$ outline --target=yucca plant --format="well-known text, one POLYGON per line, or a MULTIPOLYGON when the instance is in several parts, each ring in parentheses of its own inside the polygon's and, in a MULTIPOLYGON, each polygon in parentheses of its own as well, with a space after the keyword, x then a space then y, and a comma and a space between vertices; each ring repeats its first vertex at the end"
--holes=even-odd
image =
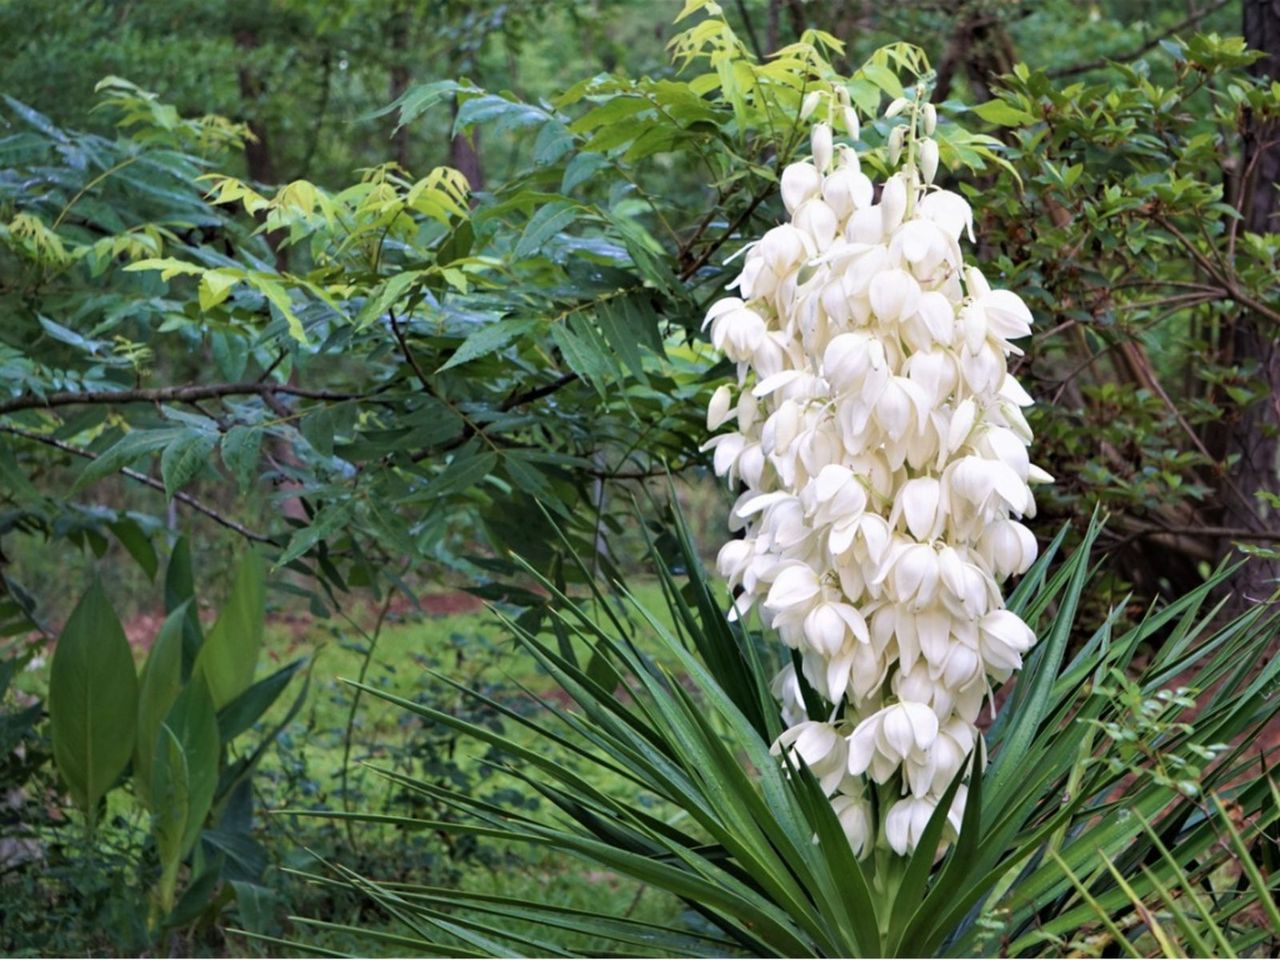
MULTIPOLYGON (((1176 925, 1188 949, 1243 953, 1268 950, 1268 934, 1246 929, 1242 919, 1255 909, 1274 917, 1273 883, 1253 861, 1277 817, 1276 796, 1250 746, 1280 707, 1274 694, 1280 662, 1266 657, 1280 632, 1276 609, 1262 603, 1231 621, 1213 601, 1232 569, 1221 568, 1194 591, 1123 626, 1124 602, 1081 643, 1077 612, 1096 570, 1091 555, 1097 522, 1072 556, 1062 559, 1060 533, 1010 596, 1010 606, 1043 637, 988 734, 989 764, 970 763, 951 785, 948 798, 967 775, 969 797, 958 839, 936 863, 948 802, 940 803, 912 857, 856 856, 815 777, 769 751, 782 726, 766 683, 776 667, 763 652, 777 647, 724 617, 728 602, 704 572, 679 512, 672 515, 673 563, 652 552, 669 610, 647 610, 619 583, 606 592, 578 563, 591 594, 576 600, 531 567, 527 571, 549 595, 546 634, 506 617, 508 629, 575 705, 530 694, 537 706, 528 715, 464 690, 527 731, 523 737, 494 732, 439 709, 366 688, 366 692, 501 751, 507 772, 547 801, 538 812, 516 811, 387 769, 384 776, 452 807, 458 819, 426 821, 392 815, 326 814, 549 848, 678 896, 701 921, 654 924, 523 899, 365 878, 340 868, 315 882, 352 884, 403 925, 403 933, 366 931, 371 940, 424 955, 567 955, 563 934, 591 937, 597 954, 826 956, 1043 955, 1074 949, 1136 952, 1173 948, 1163 928, 1176 925), (1223 864, 1228 850, 1244 865, 1244 883, 1202 882, 1223 864), (635 787, 627 798, 593 785, 609 777, 635 787)), ((325 923, 350 935, 359 928, 325 923)))

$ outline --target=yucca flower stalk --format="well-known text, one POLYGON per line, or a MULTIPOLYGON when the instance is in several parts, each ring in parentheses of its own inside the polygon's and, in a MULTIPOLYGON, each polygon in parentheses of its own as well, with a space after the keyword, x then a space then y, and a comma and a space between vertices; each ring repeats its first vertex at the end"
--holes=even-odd
MULTIPOLYGON (((1019 520, 1035 515, 1031 486, 1051 479, 1028 458, 1032 434, 1022 411, 1032 400, 1006 368, 1031 326, 1031 312, 1014 292, 992 288, 978 268, 965 265, 960 242, 973 236, 972 212, 961 195, 934 186, 939 159, 935 110, 922 83, 886 110, 888 177, 877 191, 850 145, 833 145, 833 119, 856 142, 860 125, 843 87, 809 95, 804 111, 825 110, 826 118, 811 128, 812 160, 786 166, 779 187, 790 219, 748 247, 735 295, 716 302, 706 315, 714 345, 738 365, 738 390, 721 386, 707 410, 709 430, 731 421, 737 428, 710 440, 716 472, 743 488, 730 516, 741 535, 720 549, 718 570, 738 592, 734 617, 755 608, 796 656, 772 681, 787 728, 773 746, 807 765, 831 800, 855 854, 911 853, 968 755, 984 756, 977 721, 995 682, 1008 680, 1036 639, 1029 626, 1005 606, 1000 583, 1027 570, 1038 555, 1035 537, 1019 520), (816 712, 803 684, 823 700, 816 712)), ((966 796, 963 785, 955 791, 943 845, 959 832, 966 796)))

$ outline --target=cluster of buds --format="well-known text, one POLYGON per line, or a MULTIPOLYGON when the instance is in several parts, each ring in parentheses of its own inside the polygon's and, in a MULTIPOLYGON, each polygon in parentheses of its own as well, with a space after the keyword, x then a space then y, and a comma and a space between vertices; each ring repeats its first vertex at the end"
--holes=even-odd
MULTIPOLYGON (((721 299, 707 313, 712 341, 738 368, 737 390, 722 385, 709 404, 708 429, 737 426, 710 439, 716 473, 743 490, 731 512, 731 526, 743 533, 720 550, 717 568, 738 593, 735 617, 754 607, 790 649, 806 684, 825 701, 826 716, 809 716, 794 665, 785 667, 772 684, 787 728, 774 746, 806 764, 827 792, 856 854, 867 855, 879 844, 903 856, 914 849, 931 815, 970 754, 983 752, 977 719, 996 682, 1009 678, 1036 639, 1026 624, 1004 606, 1000 582, 1027 569, 1036 558, 1036 540, 1019 520, 1035 515, 1031 485, 1052 479, 1028 459, 1031 432, 1022 411, 1032 400, 1006 368, 1016 340, 1030 334, 1031 313, 1016 293, 992 288, 979 270, 964 263, 959 241, 973 230, 972 211, 962 196, 933 186, 939 158, 934 110, 920 88, 887 108, 889 175, 877 193, 851 146, 835 144, 830 121, 812 128, 812 161, 787 165, 779 186, 791 222, 775 227, 747 249, 735 296, 721 299)), ((839 88, 825 97, 829 114, 857 141, 857 117, 839 88)), ((966 793, 961 786, 948 813, 948 840, 957 832, 966 793)))

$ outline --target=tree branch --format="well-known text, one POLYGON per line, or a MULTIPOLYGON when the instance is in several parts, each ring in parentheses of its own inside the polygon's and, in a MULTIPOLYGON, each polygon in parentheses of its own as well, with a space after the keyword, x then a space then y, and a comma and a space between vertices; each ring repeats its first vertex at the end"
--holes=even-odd
POLYGON ((233 396, 258 396, 267 397, 282 394, 318 400, 340 401, 361 399, 369 395, 319 389, 312 389, 276 383, 241 382, 173 387, 86 391, 60 391, 41 396, 26 394, 0 401, 0 415, 31 409, 40 409, 64 406, 100 404, 188 402, 233 396))
POLYGON ((1157 214, 1152 219, 1176 237, 1188 253, 1207 274, 1215 279, 1236 302, 1246 306, 1275 323, 1280 323, 1280 312, 1257 300, 1241 289, 1235 281, 1235 277, 1227 274, 1199 250, 1192 241, 1165 217, 1157 214))
MULTIPOLYGON (((575 373, 567 373, 548 383, 510 396, 497 407, 500 412, 507 412, 520 406, 539 400, 556 392, 569 384, 577 381, 580 377, 575 373)), ((483 431, 468 420, 459 434, 441 445, 417 451, 411 457, 412 462, 419 462, 433 455, 448 452, 460 446, 472 437, 483 431)))
POLYGON ((708 263, 711 258, 720 247, 745 224, 759 206, 771 194, 771 190, 756 195, 748 206, 730 226, 689 266, 680 272, 680 280, 687 280, 708 263))
POLYGON ((1126 63, 1136 60, 1154 48, 1162 41, 1196 24, 1205 18, 1228 5, 1232 0, 1219 0, 1209 6, 1192 14, 1176 25, 1155 36, 1140 47, 1128 53, 1112 57, 1106 57, 1085 63, 1049 71, 1047 75, 1052 78, 1057 78, 1074 76, 1107 66, 1112 63, 1126 63))
POLYGON ((499 410, 505 412, 528 403, 537 401, 556 392, 579 379, 579 374, 571 372, 563 375, 555 380, 541 386, 510 396, 500 404, 499 410))
MULTIPOLYGON (((213 509, 185 492, 179 491, 174 494, 173 499, 204 515, 220 525, 235 532, 245 538, 255 542, 275 545, 270 537, 252 530, 213 509)), ((5 432, 35 442, 50 446, 70 454, 90 460, 96 460, 98 455, 84 449, 54 438, 7 425, 0 425, 0 432, 5 432)), ((131 468, 122 468, 118 473, 161 492, 166 490, 162 482, 131 468)))
POLYGON ((411 349, 394 310, 388 309, 388 315, 391 329, 399 347, 402 355, 412 370, 424 390, 433 397, 435 393, 411 349))

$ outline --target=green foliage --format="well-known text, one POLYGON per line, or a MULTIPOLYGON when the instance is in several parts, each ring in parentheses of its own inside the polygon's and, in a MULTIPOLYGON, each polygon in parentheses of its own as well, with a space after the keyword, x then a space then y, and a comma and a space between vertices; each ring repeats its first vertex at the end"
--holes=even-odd
MULTIPOLYGON (((186 550, 178 546, 166 577, 171 608, 155 638, 138 683, 128 641, 99 583, 91 586, 64 629, 55 648, 50 681, 50 731, 58 772, 87 819, 89 847, 93 848, 100 804, 132 760, 132 800, 149 814, 158 870, 148 928, 152 937, 220 910, 231 896, 249 901, 245 915, 260 912, 262 856, 250 833, 252 801, 249 779, 283 723, 247 753, 233 752, 230 745, 263 717, 302 666, 299 660, 255 684, 252 679, 261 644, 264 616, 264 565, 252 552, 246 554, 218 620, 196 651, 193 670, 183 670, 185 634, 195 608, 186 550), (180 869, 190 863, 189 881, 181 899, 177 898, 180 869), (225 895, 221 883, 234 884, 225 895)), ((305 698, 305 683, 286 719, 286 725, 305 698)))
POLYGON ((1253 500, 1258 478, 1236 474, 1242 432, 1270 389, 1256 358, 1243 351, 1241 333, 1250 323, 1272 332, 1280 319, 1276 309, 1280 240, 1245 228, 1245 207, 1256 186, 1224 160, 1243 148, 1242 130, 1280 117, 1280 87, 1244 72, 1258 56, 1238 38, 1199 35, 1162 43, 1156 68, 1117 66, 1105 77, 1064 84, 1021 64, 1005 79, 983 117, 998 123, 1012 122, 1008 159, 1020 172, 1025 189, 968 190, 975 207, 990 223, 990 262, 1051 325, 1032 338, 1021 372, 1037 400, 1033 424, 1057 484, 1047 492, 1050 515, 1081 516, 1098 503, 1113 514, 1105 539, 1126 552, 1128 573, 1146 592, 1167 585, 1189 590, 1204 577, 1197 565, 1215 558, 1212 538, 1224 515, 1266 514, 1266 505, 1253 500), (1142 550, 1149 541, 1169 550, 1142 550))
MULTIPOLYGON (((391 703, 502 751, 505 770, 543 798, 548 812, 512 813, 469 794, 382 769, 389 780, 446 803, 465 816, 457 820, 357 813, 355 819, 529 844, 563 851, 681 897, 706 925, 636 925, 621 917, 559 910, 552 902, 499 901, 452 891, 448 905, 431 889, 338 871, 357 889, 404 924, 404 943, 423 953, 549 951, 562 928, 677 955, 720 955, 737 948, 753 955, 983 955, 1003 941, 1013 955, 1056 954, 1101 903, 1109 916, 1184 872, 1211 873, 1224 862, 1221 823, 1201 815, 1201 796, 1225 795, 1259 841, 1277 816, 1271 785, 1253 775, 1246 744, 1277 715, 1273 692, 1280 665, 1249 669, 1280 632, 1280 620, 1260 608, 1224 624, 1206 598, 1232 571, 1221 569, 1198 591, 1146 614, 1134 627, 1122 628, 1118 607, 1072 657, 1066 647, 1093 571, 1088 544, 1055 567, 1056 543, 1026 577, 1011 602, 1045 637, 988 737, 991 764, 971 776, 966 816, 957 844, 935 865, 927 839, 904 868, 894 858, 855 860, 830 806, 807 771, 788 770, 768 749, 777 719, 764 712, 768 672, 755 658, 770 646, 726 622, 687 537, 678 526, 677 562, 689 572, 681 585, 656 554, 669 606, 666 616, 635 603, 622 586, 575 601, 535 571, 559 644, 509 620, 512 635, 547 670, 577 709, 565 710, 543 697, 535 714, 503 713, 532 733, 532 745, 432 707, 368 689, 391 703), (1222 754, 1199 774, 1195 795, 1136 763, 1118 771, 1094 758, 1107 755, 1098 724, 1126 723, 1130 706, 1097 682, 1112 671, 1131 671, 1144 695, 1156 697, 1172 677, 1187 677, 1203 691, 1197 720, 1166 728, 1152 746, 1164 758, 1222 754), (604 773, 629 780, 644 799, 632 800, 594 786, 604 773), (508 939, 503 922, 517 918, 541 920, 541 934, 508 939), (483 906, 492 922, 456 921, 450 906, 483 906), (1156 656, 1139 668, 1134 657, 1157 636, 1164 641, 1156 656), (574 764, 553 761, 540 743, 573 752, 574 764), (1093 873, 1100 860, 1115 862, 1119 873, 1093 873), (1086 898, 1071 877, 1089 870, 1086 898), (1123 788, 1125 815, 1116 815, 1115 791, 1123 788)), ((1145 935, 1140 917, 1117 926, 1126 944, 1145 935)), ((928 829, 939 837, 944 821, 938 814, 928 829)), ((1244 890, 1236 911, 1257 900, 1244 890)))
POLYGON ((149 804, 154 814, 153 827, 162 871, 159 890, 159 905, 162 917, 172 910, 179 866, 196 841, 211 807, 218 781, 219 729, 210 693, 202 673, 197 673, 179 694, 160 729, 156 745, 152 749, 154 759, 150 769, 149 804))
MULTIPOLYGON (((553 512, 577 548, 615 566, 599 532, 625 523, 606 487, 700 462, 701 409, 721 370, 695 339, 705 304, 734 268, 715 263, 771 219, 778 171, 805 141, 800 100, 816 84, 843 84, 867 113, 930 67, 920 49, 900 42, 877 51, 847 78, 830 63, 844 48, 832 35, 811 29, 764 62, 750 52, 723 18, 713 14, 678 34, 669 45, 680 74, 635 78, 604 74, 575 84, 548 104, 449 80, 409 88, 394 106, 403 125, 418 123, 449 100, 458 136, 519 134, 535 141, 530 161, 490 191, 470 193, 461 173, 442 166, 419 178, 393 162, 371 167, 352 185, 334 191, 300 179, 271 191, 225 174, 196 176, 204 164, 188 151, 233 149, 244 130, 209 117, 190 122, 123 80, 104 81, 105 102, 123 131, 116 141, 64 131, 27 107, 10 105, 30 130, 13 138, 14 176, 0 191, 23 226, 0 236, 0 273, 13 279, 0 298, 18 317, 11 398, 0 402, 0 432, 14 438, 16 472, 65 475, 68 456, 83 458, 67 500, 27 491, 14 500, 25 528, 51 536, 74 534, 105 550, 110 535, 141 551, 138 532, 160 533, 159 518, 132 524, 77 502, 123 475, 262 544, 272 562, 310 578, 312 609, 330 608, 352 587, 387 587, 385 569, 403 560, 430 561, 482 578, 485 552, 515 548, 535 562, 551 563, 553 534, 537 505, 553 512), (228 477, 262 506, 266 529, 252 530, 194 495, 222 488, 228 477), (160 206, 136 205, 125 188, 154 194, 160 206), (79 166, 63 170, 64 143, 73 145, 79 166), (32 189, 41 179, 65 184, 64 192, 32 189), (664 187, 674 177, 689 185, 692 197, 664 187), (198 347, 213 363, 193 362, 198 347)), ((944 164, 980 170, 1000 161, 997 141, 944 119, 937 132, 944 164)), ((204 654, 226 660, 207 677, 219 707, 244 686, 227 665, 252 666, 217 636, 204 654)), ((867 128, 867 163, 878 164, 887 131, 867 128)))

